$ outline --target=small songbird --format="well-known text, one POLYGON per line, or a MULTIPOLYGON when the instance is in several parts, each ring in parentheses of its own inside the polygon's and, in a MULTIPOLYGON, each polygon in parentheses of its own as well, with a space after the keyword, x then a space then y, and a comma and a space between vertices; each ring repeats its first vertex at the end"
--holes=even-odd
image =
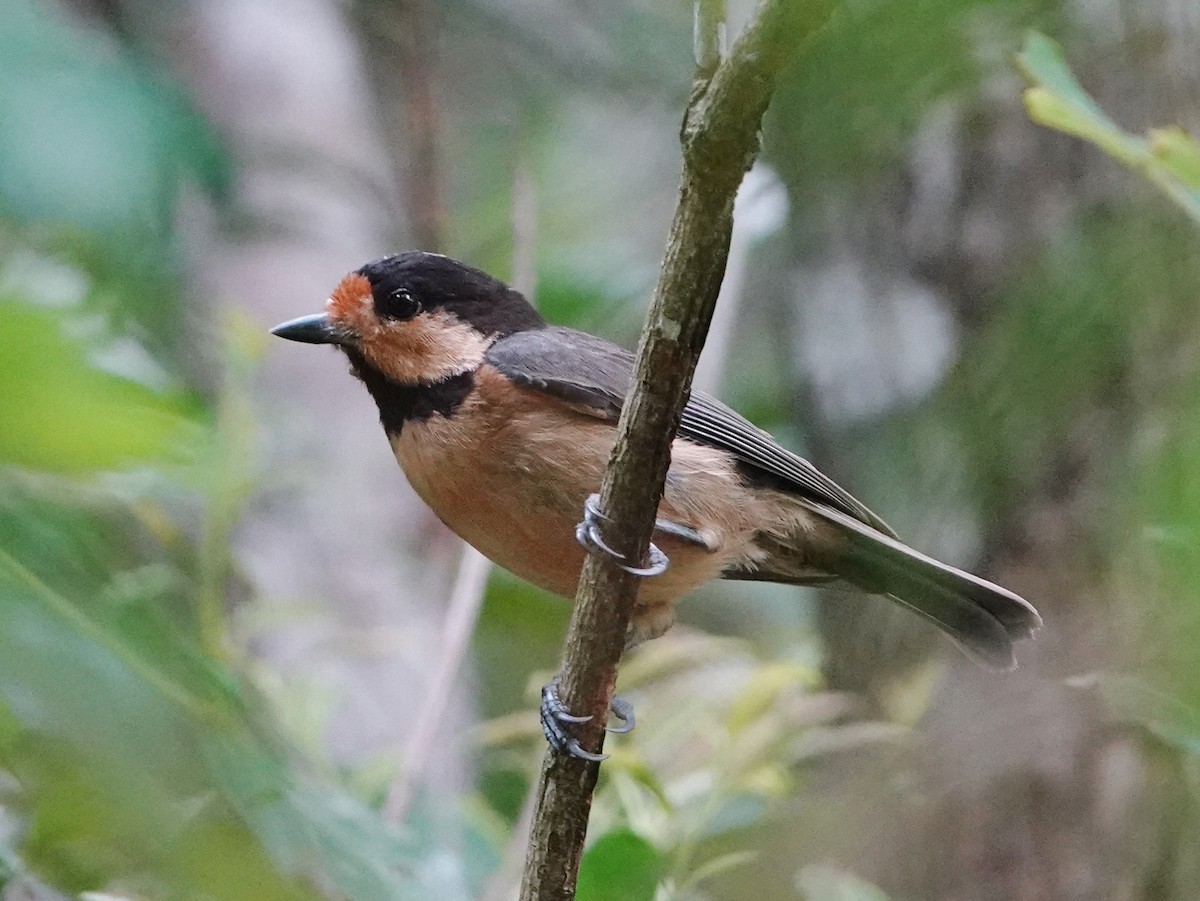
MULTIPOLYGON (((292 341, 339 346, 374 399, 393 452, 415 490, 447 526, 494 562, 546 590, 569 597, 574 594, 586 550, 604 551, 604 519, 594 505, 634 366, 631 352, 590 334, 548 324, 521 294, 481 271, 441 255, 415 251, 376 259, 344 277, 327 300, 325 312, 284 323, 271 331, 292 341)), ((1042 623, 1035 609, 1015 593, 931 558, 903 544, 883 520, 820 471, 718 400, 694 391, 682 415, 653 538, 653 564, 643 571, 629 643, 661 635, 674 620, 673 602, 712 579, 755 580, 801 585, 843 583, 891 598, 945 631, 970 657, 992 668, 1014 667, 1013 640, 1029 636, 1042 623)), ((573 720, 551 690, 542 710, 550 739, 579 753, 578 745, 551 727, 573 720)))

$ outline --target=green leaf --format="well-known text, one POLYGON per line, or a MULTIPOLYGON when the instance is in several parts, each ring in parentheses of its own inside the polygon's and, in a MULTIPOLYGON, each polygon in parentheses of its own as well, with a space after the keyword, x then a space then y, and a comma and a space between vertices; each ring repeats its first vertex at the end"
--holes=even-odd
POLYGON ((671 809, 672 805, 660 778, 643 756, 634 751, 622 748, 613 748, 608 772, 611 778, 626 778, 649 793, 667 810, 671 809))
POLYGON ((95 232, 125 231, 147 237, 162 250, 171 227, 170 212, 176 196, 189 178, 219 189, 229 177, 228 164, 212 133, 176 84, 154 73, 133 55, 117 52, 98 30, 72 26, 70 18, 51 14, 31 0, 5 0, 5 27, 0 33, 0 143, 0 210, 14 219, 70 223, 95 232))
POLYGON ((1151 151, 1179 179, 1191 188, 1200 188, 1200 143, 1176 125, 1163 129, 1151 129, 1150 134, 1151 151))
POLYGON ((137 382, 103 371, 89 361, 85 341, 67 334, 63 317, 53 311, 11 301, 0 303, 0 393, 0 461, 43 471, 75 473, 124 467, 152 460, 182 462, 203 437, 197 425, 187 414, 187 403, 178 395, 160 394, 137 382))
POLYGON ((772 709, 781 693, 798 686, 813 686, 817 677, 812 670, 792 663, 783 662, 762 666, 732 703, 728 712, 726 724, 731 734, 738 734, 772 709))
POLYGON ((1041 34, 1031 31, 1017 60, 1018 66, 1031 85, 1024 93, 1024 101, 1030 117, 1039 124, 1089 141, 1123 164, 1140 172, 1200 224, 1200 145, 1178 127, 1153 131, 1145 138, 1127 132, 1110 119, 1081 86, 1066 63, 1060 45, 1041 34))
POLYGON ((908 150, 910 137, 942 98, 954 98, 988 76, 993 68, 987 53, 980 53, 979 22, 987 21, 988 42, 1007 40, 1011 22, 1052 24, 1057 14, 1046 0, 907 0, 900 2, 845 0, 824 28, 801 50, 802 64, 789 66, 782 74, 765 121, 764 149, 768 159, 793 190, 828 190, 830 181, 858 190, 892 169, 908 150))
POLYGON ((653 901, 658 882, 665 870, 665 862, 660 852, 645 839, 628 829, 620 829, 603 836, 585 852, 581 864, 576 893, 576 901, 653 901))

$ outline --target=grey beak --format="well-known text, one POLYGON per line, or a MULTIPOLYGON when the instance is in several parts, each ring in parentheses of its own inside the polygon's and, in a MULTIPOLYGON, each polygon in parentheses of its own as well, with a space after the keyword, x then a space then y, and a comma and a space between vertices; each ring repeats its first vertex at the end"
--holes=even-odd
POLYGON ((293 341, 314 344, 348 344, 346 336, 337 331, 330 323, 325 313, 301 317, 278 325, 271 329, 271 334, 293 341))

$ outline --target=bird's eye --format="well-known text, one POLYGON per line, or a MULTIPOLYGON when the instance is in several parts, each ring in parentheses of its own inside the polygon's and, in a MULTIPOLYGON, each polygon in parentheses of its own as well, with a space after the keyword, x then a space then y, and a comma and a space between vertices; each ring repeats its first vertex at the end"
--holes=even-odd
POLYGON ((422 306, 407 288, 397 288, 382 297, 376 305, 377 314, 383 319, 402 320, 407 320, 412 318, 422 311, 422 306))

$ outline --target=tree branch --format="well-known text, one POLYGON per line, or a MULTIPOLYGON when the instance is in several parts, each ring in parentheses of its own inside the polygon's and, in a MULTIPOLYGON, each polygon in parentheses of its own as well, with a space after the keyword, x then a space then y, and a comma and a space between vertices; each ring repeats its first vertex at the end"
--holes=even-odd
MULTIPOLYGON (((669 461, 670 446, 716 303, 728 252, 734 199, 739 184, 758 152, 758 131, 780 68, 827 18, 837 0, 765 0, 727 57, 706 72, 707 52, 703 54, 681 132, 683 169, 680 193, 659 280, 639 345, 632 391, 621 414, 616 442, 601 489, 601 508, 608 516, 604 538, 628 560, 645 560, 669 461)), ((599 749, 639 581, 606 558, 589 554, 584 567, 567 636, 560 693, 571 712, 593 716, 576 731, 584 748, 599 749)), ((521 894, 522 901, 572 899, 599 765, 550 750, 544 759, 521 894)), ((700 0, 697 47, 710 47, 711 23, 704 19, 712 4, 700 0)))

